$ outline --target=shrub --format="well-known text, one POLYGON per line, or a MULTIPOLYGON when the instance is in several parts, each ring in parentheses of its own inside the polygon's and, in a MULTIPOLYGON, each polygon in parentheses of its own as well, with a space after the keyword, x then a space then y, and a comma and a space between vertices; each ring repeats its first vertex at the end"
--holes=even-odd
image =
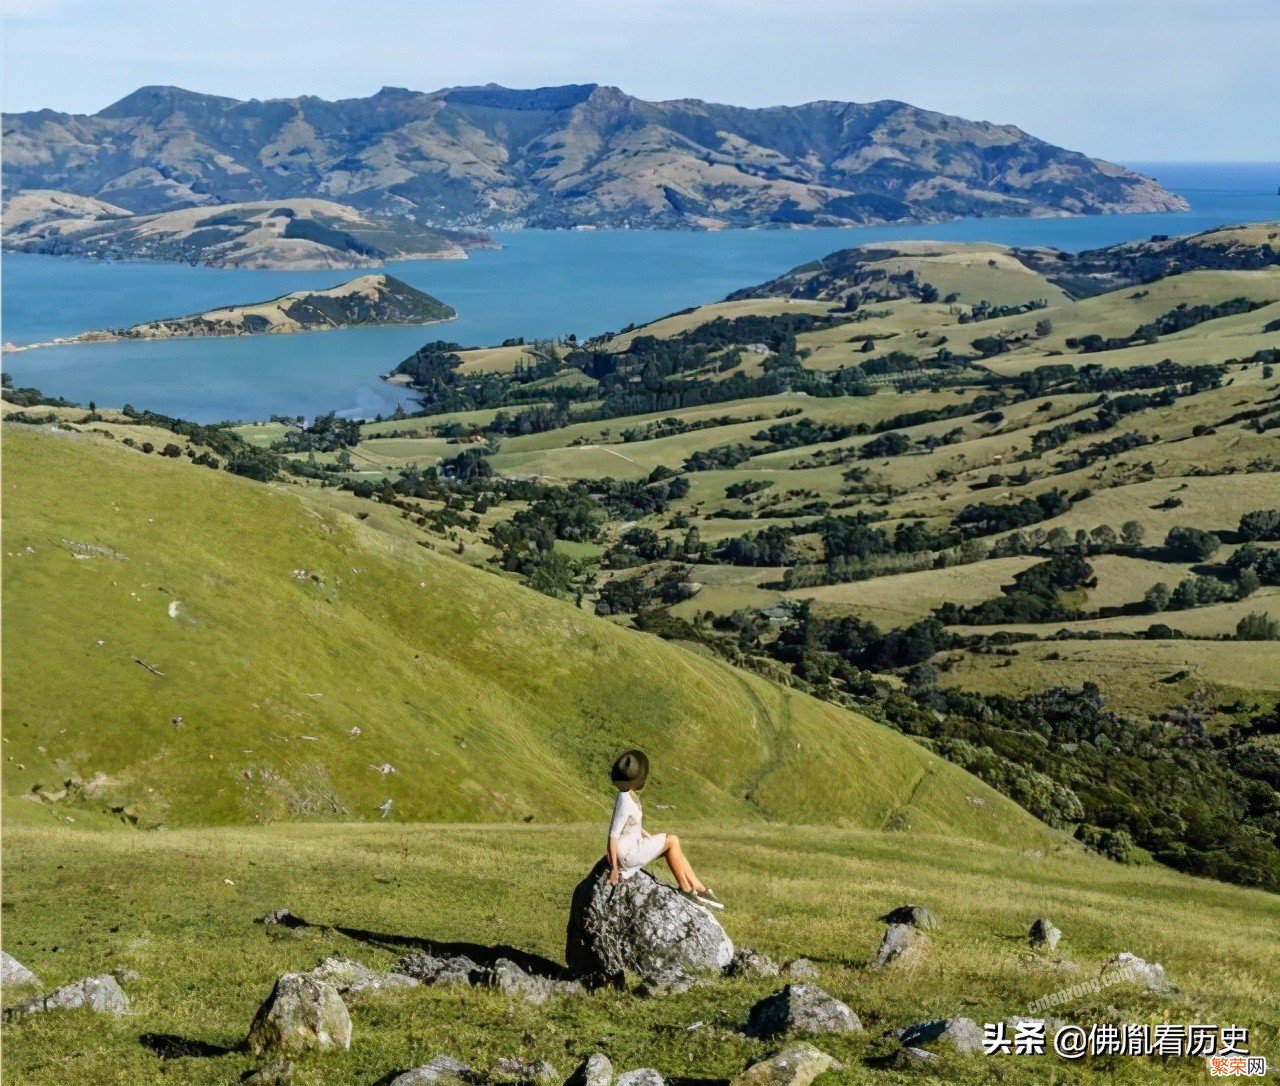
POLYGON ((1272 619, 1264 613, 1259 612, 1246 615, 1238 623, 1236 629, 1236 639, 1244 641, 1273 641, 1280 640, 1280 622, 1272 619))
POLYGON ((1167 532, 1164 547, 1174 558, 1185 561, 1201 562, 1211 558, 1219 549, 1220 541, 1217 535, 1201 529, 1185 526, 1174 526, 1167 532))

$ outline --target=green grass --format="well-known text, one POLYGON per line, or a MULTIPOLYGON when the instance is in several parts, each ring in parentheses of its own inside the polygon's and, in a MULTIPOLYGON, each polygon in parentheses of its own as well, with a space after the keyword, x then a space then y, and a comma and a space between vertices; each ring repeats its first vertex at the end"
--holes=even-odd
MULTIPOLYGON (((255 1010, 280 972, 309 969, 325 954, 341 954, 384 969, 418 940, 505 944, 561 961, 569 892, 600 852, 602 827, 290 826, 143 833, 11 828, 6 838, 5 947, 52 985, 116 967, 136 969, 132 1016, 119 1020, 57 1012, 5 1026, 5 1082, 16 1084, 231 1083, 252 1063, 238 1052, 163 1060, 139 1040, 146 1033, 229 1048, 242 1039, 255 1010), (358 939, 325 927, 304 928, 297 937, 272 938, 252 919, 282 905, 313 923, 382 934, 358 939)), ((1027 1002, 1097 974, 1101 961, 1123 949, 1163 964, 1181 992, 1163 999, 1121 986, 1058 1008, 1068 1021, 1208 1022, 1249 1026, 1255 1053, 1280 1052, 1276 898, 1148 867, 1122 867, 1069 848, 1044 853, 902 833, 688 823, 676 812, 665 823, 681 831, 693 862, 730 904, 722 919, 732 938, 781 960, 808 955, 822 970, 820 983, 860 1015, 867 1033, 816 1039, 848 1068, 823 1084, 916 1083, 921 1075, 880 1069, 877 1062, 897 1047, 883 1032, 935 1016, 963 1014, 983 1023, 1025 1012, 1027 1002), (905 901, 925 904, 943 921, 928 961, 910 972, 867 972, 883 927, 874 917, 905 901), (1025 929, 1044 914, 1066 933, 1059 954, 1080 966, 1064 972, 1026 952, 1025 929)), ((659 1000, 610 991, 533 1007, 489 991, 427 988, 348 998, 355 1031, 351 1051, 311 1054, 298 1061, 296 1084, 366 1084, 445 1052, 487 1070, 503 1055, 550 1060, 562 1076, 593 1050, 605 1050, 620 1068, 653 1066, 669 1078, 729 1079, 752 1060, 781 1046, 738 1037, 751 1003, 781 986, 778 980, 737 980, 659 1000)), ((930 1080, 967 1083, 1194 1083, 1202 1073, 1198 1061, 1114 1060, 1068 1065, 1056 1059, 949 1057, 930 1080)))
POLYGON ((388 798, 396 820, 547 821, 603 817, 602 768, 619 748, 638 744, 656 753, 654 796, 689 815, 829 821, 875 828, 893 819, 917 830, 1037 844, 1049 831, 983 784, 904 737, 857 715, 646 635, 640 635, 317 506, 289 487, 268 487, 82 435, 13 429, 5 446, 5 795, 58 794, 69 777, 86 782, 85 791, 42 806, 26 799, 21 808, 50 821, 127 805, 143 825, 267 821, 282 818, 373 819, 388 798))

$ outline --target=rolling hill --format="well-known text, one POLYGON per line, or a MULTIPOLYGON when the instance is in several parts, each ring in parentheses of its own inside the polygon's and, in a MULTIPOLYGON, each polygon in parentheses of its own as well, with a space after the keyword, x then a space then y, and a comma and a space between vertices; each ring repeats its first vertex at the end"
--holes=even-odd
POLYGON ((606 765, 618 748, 639 743, 656 756, 649 803, 677 807, 682 816, 837 822, 1043 845, 1050 832, 984 784, 886 727, 658 639, 631 633, 494 575, 482 573, 314 505, 298 494, 207 471, 178 458, 151 457, 91 434, 9 428, 5 435, 5 792, 8 815, 56 821, 117 816, 142 825, 241 823, 285 818, 456 821, 600 819, 607 813, 606 765))
POLYGON ((492 240, 479 233, 429 230, 398 216, 367 216, 346 205, 322 199, 288 199, 201 206, 153 214, 139 214, 99 201, 60 191, 32 190, 18 193, 4 204, 4 248, 17 251, 107 259, 175 261, 221 267, 300 269, 375 266, 391 260, 464 259, 468 249, 493 247, 492 240))
MULTIPOLYGON (((455 319, 457 311, 437 299, 390 275, 375 274, 362 276, 323 290, 300 290, 267 301, 225 306, 188 316, 161 318, 121 329, 91 331, 54 341, 58 344, 102 342, 123 339, 158 339, 281 334, 388 325, 423 325, 455 319)), ((6 343, 6 351, 28 349, 48 344, 35 344, 16 348, 6 343)))
POLYGON ((647 102, 596 84, 517 90, 491 85, 423 93, 389 87, 368 98, 331 102, 312 97, 246 102, 172 87, 146 86, 93 115, 70 115, 47 110, 4 117, 6 190, 58 189, 111 202, 141 214, 193 205, 308 197, 336 198, 363 209, 445 226, 576 226, 691 227, 847 224, 935 219, 974 214, 1026 215, 1183 210, 1187 205, 1156 182, 1118 166, 1054 146, 1011 126, 966 120, 890 100, 864 104, 828 101, 753 110, 692 100, 647 102))

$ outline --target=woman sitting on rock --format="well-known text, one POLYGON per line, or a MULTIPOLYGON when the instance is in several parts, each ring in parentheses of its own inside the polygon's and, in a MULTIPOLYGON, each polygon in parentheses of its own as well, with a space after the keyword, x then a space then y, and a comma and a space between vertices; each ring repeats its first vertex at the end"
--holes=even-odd
POLYGON ((675 834, 662 833, 650 834, 642 828, 643 813, 635 793, 644 787, 649 769, 649 760, 641 750, 629 750, 620 755, 612 766, 611 779, 618 792, 608 836, 607 855, 610 866, 609 885, 616 885, 620 879, 626 879, 660 856, 665 858, 683 896, 698 905, 715 909, 724 908, 716 895, 699 880, 682 850, 679 839, 675 834))

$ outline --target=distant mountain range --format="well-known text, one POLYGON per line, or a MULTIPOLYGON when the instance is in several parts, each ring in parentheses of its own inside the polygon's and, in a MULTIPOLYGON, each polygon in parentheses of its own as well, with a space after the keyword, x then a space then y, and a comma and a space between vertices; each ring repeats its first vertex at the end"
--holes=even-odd
POLYGON ((521 91, 492 85, 423 93, 388 87, 367 98, 330 102, 316 97, 242 101, 169 87, 145 87, 91 116, 43 110, 4 117, 5 193, 30 189, 63 190, 143 214, 192 206, 310 197, 333 199, 370 213, 399 215, 440 227, 697 227, 860 224, 982 215, 1042 215, 1185 210, 1185 202, 1148 177, 1035 138, 1015 127, 967 120, 892 101, 861 104, 831 101, 753 109, 686 100, 647 103, 608 86, 588 84, 521 91))

